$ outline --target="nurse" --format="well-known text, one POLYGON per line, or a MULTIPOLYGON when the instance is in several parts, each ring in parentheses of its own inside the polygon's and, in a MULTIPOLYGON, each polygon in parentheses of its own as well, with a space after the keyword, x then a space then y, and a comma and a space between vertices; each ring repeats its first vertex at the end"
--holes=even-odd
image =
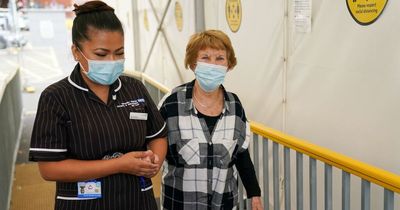
POLYGON ((158 172, 164 160, 167 148, 165 123, 142 83, 136 79, 120 76, 124 67, 124 32, 120 21, 114 13, 114 9, 100 1, 91 1, 79 6, 75 5, 75 17, 72 30, 72 53, 77 63, 71 74, 66 78, 47 87, 42 93, 40 99, 32 135, 30 153, 30 161, 37 161, 41 175, 46 180, 56 182, 56 196, 55 209, 65 210, 94 209, 98 210, 123 209, 157 209, 150 178, 158 172))

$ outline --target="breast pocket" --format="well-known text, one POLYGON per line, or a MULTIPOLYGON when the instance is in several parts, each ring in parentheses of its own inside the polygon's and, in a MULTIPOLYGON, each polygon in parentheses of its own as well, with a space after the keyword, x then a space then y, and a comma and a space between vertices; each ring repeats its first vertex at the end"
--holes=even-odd
POLYGON ((192 165, 196 165, 200 164, 200 157, 199 144, 199 140, 198 138, 194 138, 192 139, 181 139, 181 140, 177 142, 177 151, 179 154, 181 158, 179 159, 181 160, 183 164, 192 165))
POLYGON ((215 156, 220 160, 217 160, 218 165, 221 167, 226 166, 231 162, 233 155, 234 152, 237 145, 238 140, 236 139, 222 139, 214 141, 214 152, 215 156))

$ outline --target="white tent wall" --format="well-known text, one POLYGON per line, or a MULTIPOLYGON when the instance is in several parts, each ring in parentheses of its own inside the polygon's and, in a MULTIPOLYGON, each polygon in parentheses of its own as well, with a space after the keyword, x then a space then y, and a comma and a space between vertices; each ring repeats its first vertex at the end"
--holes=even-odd
MULTIPOLYGON (((192 1, 171 1, 167 11, 163 25, 163 29, 164 33, 160 32, 157 37, 155 45, 149 59, 148 64, 144 70, 145 73, 168 87, 172 88, 181 83, 193 79, 193 74, 189 71, 185 70, 184 65, 184 59, 185 47, 190 35, 194 33, 194 2, 192 1), (175 8, 176 2, 179 2, 182 8, 183 22, 182 31, 178 30, 175 18, 175 8), (171 54, 168 48, 168 43, 171 48, 172 53, 171 54), (174 59, 175 59, 178 69, 175 67, 174 59)), ((152 43, 154 39, 165 9, 168 4, 168 0, 158 1, 152 1, 157 12, 159 21, 156 19, 149 1, 145 0, 138 1, 139 5, 140 32, 142 49, 142 69, 143 69, 150 51, 152 43), (148 30, 146 29, 145 22, 145 10, 147 14, 148 30)))
POLYGON ((234 92, 238 95, 246 110, 249 119, 265 123, 267 125, 281 130, 283 125, 282 116, 283 109, 282 105, 283 93, 282 85, 283 53, 283 28, 284 6, 283 1, 264 0, 256 1, 242 1, 242 20, 239 31, 234 33, 230 30, 225 17, 225 1, 221 1, 205 0, 206 29, 218 29, 224 31, 231 39, 236 55, 238 62, 237 66, 228 74, 225 83, 227 90, 234 92))
POLYGON ((291 27, 289 39, 289 67, 287 75, 287 132, 296 136, 307 139, 318 144, 395 173, 400 174, 398 163, 400 156, 398 152, 400 131, 397 127, 400 123, 400 114, 397 110, 400 104, 400 100, 397 93, 400 88, 400 42, 394 40, 400 36, 400 27, 397 16, 400 12, 400 1, 389 1, 381 17, 374 23, 368 26, 361 26, 354 21, 347 9, 345 1, 313 1, 312 32, 308 34, 296 33, 291 27))
POLYGON ((231 38, 237 53, 238 64, 234 71, 229 73, 225 85, 239 95, 245 105, 249 118, 281 130, 286 126, 286 132, 385 169, 398 174, 400 169, 395 162, 400 158, 396 148, 400 148, 400 141, 396 141, 400 131, 396 128, 400 121, 400 113, 396 112, 400 104, 396 93, 400 86, 400 58, 400 42, 394 42, 400 34, 400 26, 395 15, 399 13, 399 1, 389 1, 387 6, 380 19, 368 26, 361 26, 354 21, 347 9, 345 1, 313 1, 312 33, 296 33, 293 28, 292 0, 288 4, 289 9, 288 40, 289 63, 287 73, 287 80, 283 83, 283 40, 284 4, 280 1, 260 1, 242 2, 243 19, 239 32, 231 33, 225 20, 225 1, 216 1, 208 0, 206 4, 206 28, 217 28, 226 32, 231 38), (286 81, 287 101, 286 125, 282 126, 282 111, 284 94, 282 88, 286 81), (377 152, 375 148, 382 148, 382 152, 377 152), (360 148, 354 151, 354 147, 360 148))

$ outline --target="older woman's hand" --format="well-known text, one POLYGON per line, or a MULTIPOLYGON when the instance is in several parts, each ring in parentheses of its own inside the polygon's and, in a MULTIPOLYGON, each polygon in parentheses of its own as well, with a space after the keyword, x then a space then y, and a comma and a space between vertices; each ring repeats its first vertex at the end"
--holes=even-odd
POLYGON ((252 210, 263 210, 263 206, 261 201, 261 197, 253 197, 251 198, 252 206, 252 210))
POLYGON ((149 156, 143 159, 144 160, 151 163, 156 164, 158 166, 157 171, 158 172, 156 172, 152 175, 149 177, 147 178, 150 178, 156 175, 161 168, 163 163, 164 162, 161 162, 159 157, 158 155, 154 153, 152 156, 149 156))

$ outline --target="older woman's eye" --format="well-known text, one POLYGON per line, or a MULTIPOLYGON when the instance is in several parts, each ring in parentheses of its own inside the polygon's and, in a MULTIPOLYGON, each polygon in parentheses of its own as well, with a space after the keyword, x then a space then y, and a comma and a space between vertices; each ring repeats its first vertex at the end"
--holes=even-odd
POLYGON ((217 60, 218 60, 222 61, 226 59, 223 57, 218 57, 217 60))

